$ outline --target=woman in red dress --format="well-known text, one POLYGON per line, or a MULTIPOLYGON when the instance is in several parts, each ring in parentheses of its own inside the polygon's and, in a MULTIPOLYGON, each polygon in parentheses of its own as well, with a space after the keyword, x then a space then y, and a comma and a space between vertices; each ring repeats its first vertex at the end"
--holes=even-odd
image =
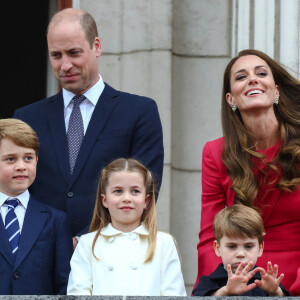
POLYGON ((300 295, 300 163, 300 82, 289 74, 281 65, 260 51, 254 50, 244 50, 229 62, 224 74, 222 102, 222 116, 223 138, 206 143, 203 150, 202 165, 202 203, 200 241, 198 245, 198 274, 196 285, 200 276, 210 274, 220 262, 215 255, 213 248, 214 235, 212 226, 214 215, 223 208, 238 203, 257 208, 262 216, 266 232, 263 256, 257 261, 257 265, 266 269, 268 260, 279 266, 279 273, 286 275, 281 283, 295 295, 300 295))

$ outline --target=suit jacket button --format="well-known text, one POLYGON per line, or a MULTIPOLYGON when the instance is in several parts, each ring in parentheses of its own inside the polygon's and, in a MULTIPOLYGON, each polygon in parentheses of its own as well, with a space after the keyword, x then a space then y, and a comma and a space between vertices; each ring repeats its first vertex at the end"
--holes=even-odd
POLYGON ((20 275, 18 271, 15 271, 13 275, 14 279, 16 279, 20 278, 20 275))
POLYGON ((73 197, 74 193, 72 192, 68 192, 67 195, 69 198, 73 197))

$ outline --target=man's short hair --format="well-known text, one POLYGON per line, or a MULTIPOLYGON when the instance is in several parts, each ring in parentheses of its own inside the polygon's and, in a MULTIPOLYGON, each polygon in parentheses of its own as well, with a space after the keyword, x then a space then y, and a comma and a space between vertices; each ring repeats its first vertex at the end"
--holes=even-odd
POLYGON ((47 37, 48 35, 49 29, 51 25, 55 23, 55 24, 66 20, 67 21, 79 22, 85 35, 86 39, 88 42, 92 50, 94 44, 95 38, 98 37, 98 32, 96 22, 92 15, 90 14, 86 11, 78 9, 70 8, 66 8, 62 10, 55 13, 52 17, 48 25, 47 30, 47 37))

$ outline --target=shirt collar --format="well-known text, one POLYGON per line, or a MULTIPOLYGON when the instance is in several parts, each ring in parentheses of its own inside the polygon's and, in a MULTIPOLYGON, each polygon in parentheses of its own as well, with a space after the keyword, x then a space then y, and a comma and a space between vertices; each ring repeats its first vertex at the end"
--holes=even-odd
POLYGON ((128 232, 123 232, 114 228, 111 224, 110 222, 108 225, 101 230, 101 235, 107 236, 107 237, 119 235, 119 234, 128 235, 134 233, 136 233, 140 235, 149 235, 149 233, 144 224, 143 223, 138 227, 132 231, 127 233, 128 232))
MULTIPOLYGON (((83 94, 95 107, 104 89, 105 85, 102 78, 100 74, 99 75, 99 79, 95 85, 93 86, 83 94)), ((65 110, 70 103, 75 94, 63 88, 62 90, 64 103, 65 110)))
POLYGON ((2 206, 6 200, 10 197, 11 198, 17 198, 23 206, 24 206, 26 210, 28 205, 30 195, 28 190, 25 191, 25 192, 21 194, 16 197, 11 197, 5 194, 0 192, 0 206, 2 206))

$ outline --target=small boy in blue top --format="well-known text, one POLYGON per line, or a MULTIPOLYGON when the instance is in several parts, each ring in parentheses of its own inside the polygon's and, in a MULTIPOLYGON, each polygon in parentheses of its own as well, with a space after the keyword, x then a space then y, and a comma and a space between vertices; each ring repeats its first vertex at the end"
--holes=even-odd
POLYGON ((222 259, 222 262, 213 273, 208 276, 202 276, 193 292, 193 296, 231 296, 235 295, 252 296, 290 296, 290 293, 280 284, 285 274, 281 274, 278 278, 278 266, 268 262, 267 271, 260 267, 255 266, 257 260, 263 253, 265 231, 262 219, 259 213, 255 210, 246 206, 237 204, 223 209, 215 216, 213 227, 216 240, 214 242, 214 248, 216 255, 222 259))
POLYGON ((65 214, 38 201, 28 192, 28 188, 35 179, 39 144, 35 131, 28 125, 22 121, 15 119, 0 119, 0 126, 0 245, 0 295, 42 295, 65 294, 70 270, 70 260, 72 253, 72 238, 66 223, 66 218, 65 214))

